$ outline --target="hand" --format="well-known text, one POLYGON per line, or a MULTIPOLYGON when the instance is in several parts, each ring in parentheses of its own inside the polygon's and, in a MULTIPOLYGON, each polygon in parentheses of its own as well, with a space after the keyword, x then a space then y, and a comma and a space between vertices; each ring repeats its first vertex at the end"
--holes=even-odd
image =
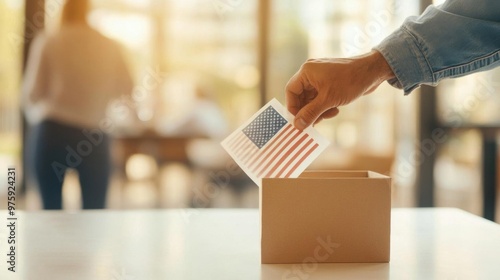
POLYGON ((349 104, 359 97, 372 92, 384 81, 393 78, 394 74, 382 55, 378 51, 373 51, 369 53, 361 56, 350 58, 338 58, 310 59, 306 61, 295 75, 291 78, 286 86, 286 97, 288 110, 295 115, 294 125, 301 130, 324 119, 335 117, 339 112, 338 107, 349 104))

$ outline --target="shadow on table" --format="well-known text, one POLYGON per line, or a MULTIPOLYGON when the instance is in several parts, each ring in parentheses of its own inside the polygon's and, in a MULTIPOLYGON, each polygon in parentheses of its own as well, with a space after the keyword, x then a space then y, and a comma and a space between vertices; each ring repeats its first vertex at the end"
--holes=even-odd
POLYGON ((300 264, 265 264, 261 265, 261 280, 274 279, 298 279, 306 279, 310 280, 331 279, 389 279, 389 273, 390 263, 323 263, 319 264, 311 263, 302 263, 300 264))

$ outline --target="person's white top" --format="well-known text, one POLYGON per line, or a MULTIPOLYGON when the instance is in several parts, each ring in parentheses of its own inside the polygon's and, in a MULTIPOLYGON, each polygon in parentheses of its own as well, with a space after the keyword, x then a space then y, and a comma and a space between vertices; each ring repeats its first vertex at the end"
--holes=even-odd
POLYGON ((53 34, 40 34, 34 41, 31 47, 23 85, 22 100, 27 118, 31 124, 35 124, 45 119, 49 119, 79 127, 98 127, 105 118, 107 106, 110 100, 132 92, 133 83, 124 61, 119 45, 90 27, 84 24, 61 26, 59 31, 53 34))

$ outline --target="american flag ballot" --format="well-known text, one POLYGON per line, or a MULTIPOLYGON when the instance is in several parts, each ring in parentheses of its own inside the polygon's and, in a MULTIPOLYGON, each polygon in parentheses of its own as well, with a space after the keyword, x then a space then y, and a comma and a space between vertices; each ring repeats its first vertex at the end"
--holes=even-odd
POLYGON ((276 99, 273 99, 256 113, 253 117, 230 135, 221 143, 224 148, 236 162, 259 187, 261 186, 261 179, 271 177, 279 178, 298 177, 315 158, 328 146, 329 142, 323 138, 312 126, 301 132, 292 125, 293 117, 276 99))

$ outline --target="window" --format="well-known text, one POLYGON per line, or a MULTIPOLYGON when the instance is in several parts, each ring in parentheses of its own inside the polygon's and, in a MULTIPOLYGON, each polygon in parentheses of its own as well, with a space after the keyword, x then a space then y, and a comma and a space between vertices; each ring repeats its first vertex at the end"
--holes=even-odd
MULTIPOLYGON (((193 100, 200 88, 219 104, 230 127, 235 128, 255 112, 259 106, 258 80, 259 74, 256 64, 257 36, 257 1, 199 1, 195 0, 181 1, 129 1, 106 0, 93 2, 93 9, 89 17, 90 24, 105 35, 118 41, 124 46, 137 86, 141 87, 141 81, 152 73, 163 76, 162 83, 152 87, 148 87, 138 100, 134 100, 138 115, 145 127, 150 129, 168 132, 168 126, 190 111, 193 100)), ((53 6, 55 16, 48 18, 48 29, 56 29, 61 8, 58 0, 47 0, 46 7, 53 6)))
MULTIPOLYGON (((0 1, 0 168, 6 171, 7 166, 19 166, 20 161, 21 141, 21 131, 19 105, 19 100, 20 82, 22 70, 22 60, 24 41, 24 27, 23 23, 24 13, 24 1, 10 0, 5 1, 0 1)), ((2 174, 0 178, 5 178, 2 174)))
MULTIPOLYGON (((335 1, 319 0, 297 1, 275 0, 272 5, 270 55, 270 67, 268 81, 268 93, 284 102, 284 87, 287 81, 307 58, 328 57, 344 57, 358 55, 366 52, 401 25, 406 17, 418 14, 419 1, 359 1, 355 0, 335 1)), ((340 114, 332 120, 325 121, 317 125, 318 129, 331 140, 330 151, 324 152, 316 162, 323 168, 358 169, 370 168, 389 174, 393 161, 397 165, 392 169, 398 171, 398 165, 405 164, 410 153, 414 150, 416 138, 416 100, 418 93, 404 97, 402 92, 384 83, 377 91, 356 101, 348 106, 340 108, 340 114)), ((397 174, 393 172, 394 180, 397 185, 411 185, 415 174, 397 174)), ((408 195, 413 197, 410 189, 408 195)))

